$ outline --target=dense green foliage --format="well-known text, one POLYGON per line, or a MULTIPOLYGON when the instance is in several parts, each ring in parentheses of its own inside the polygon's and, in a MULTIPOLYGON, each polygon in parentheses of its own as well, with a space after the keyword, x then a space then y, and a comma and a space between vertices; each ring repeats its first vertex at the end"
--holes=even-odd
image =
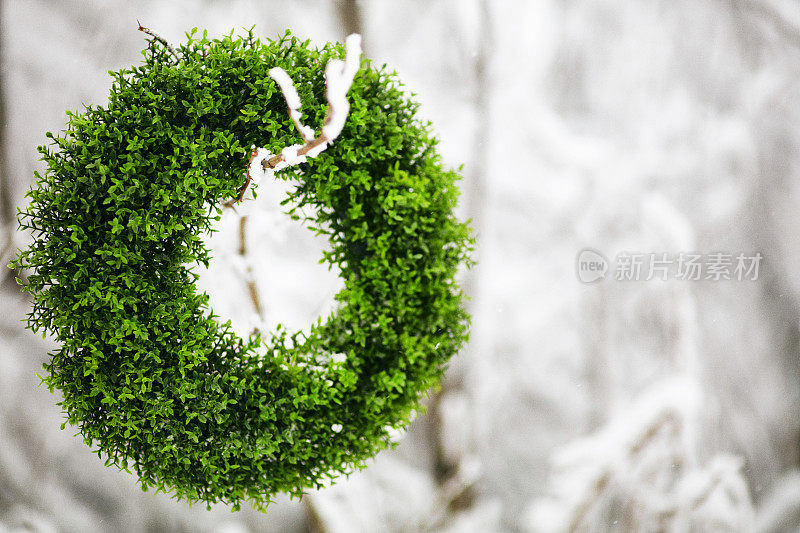
POLYGON ((21 284, 34 300, 27 326, 54 335, 61 346, 50 355, 44 379, 51 390, 60 389, 67 419, 109 464, 136 471, 144 489, 153 486, 192 501, 240 503, 246 500, 263 509, 277 491, 298 495, 352 469, 390 443, 389 429, 405 426, 422 397, 466 339, 468 321, 454 277, 460 265, 468 265, 472 242, 468 227, 454 218, 458 174, 442 168, 429 127, 414 117, 417 105, 407 98, 395 77, 364 60, 350 91, 351 112, 340 138, 320 156, 277 175, 295 184, 284 203, 289 214, 329 238, 329 249, 321 260, 339 268, 344 282, 334 313, 302 332, 274 331, 268 339, 238 337, 208 309, 208 296, 196 290, 194 267, 211 259, 203 240, 220 214, 219 202, 237 195, 253 144, 277 151, 300 141, 280 90, 267 73, 272 66, 282 66, 297 84, 306 124, 319 127, 326 113, 324 67, 329 59, 344 57, 340 44, 316 49, 290 36, 262 43, 251 33, 217 40, 190 36, 175 58, 156 42, 149 43, 142 65, 115 73, 108 105, 70 114, 65 131, 40 150, 48 168, 29 193, 30 207, 20 214, 20 225, 33 231, 34 241, 11 265, 29 273, 21 284))

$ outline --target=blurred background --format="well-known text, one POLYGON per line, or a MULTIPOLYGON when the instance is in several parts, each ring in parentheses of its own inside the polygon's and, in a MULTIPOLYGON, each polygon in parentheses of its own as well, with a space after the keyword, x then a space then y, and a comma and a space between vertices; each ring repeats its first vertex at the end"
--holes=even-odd
MULTIPOLYGON (((0 531, 317 532, 799 531, 800 523, 800 372, 798 366, 800 274, 800 5, 792 0, 582 0, 416 0, 412 1, 254 0, 0 0, 0 228, 3 264, 31 237, 15 231, 14 215, 41 164, 35 148, 65 124, 65 110, 105 103, 112 82, 107 72, 140 63, 145 36, 137 30, 137 19, 176 45, 195 26, 215 37, 255 25, 256 35, 271 39, 287 29, 318 44, 362 32, 366 56, 395 70, 420 103, 422 117, 433 122, 446 165, 464 168, 459 216, 471 220, 477 236, 477 266, 461 275, 473 321, 471 341, 451 363, 441 389, 431 392, 426 413, 361 472, 297 501, 280 498, 266 514, 190 505, 141 491, 134 477, 105 466, 62 422, 57 396, 39 385, 37 375, 53 343, 22 328, 29 303, 6 272, 0 290, 0 531), (677 257, 716 254, 762 256, 758 272, 743 279, 679 280, 677 257), (664 279, 642 272, 638 281, 620 281, 620 254, 666 254, 671 263, 664 279), (587 284, 578 276, 578 254, 590 247, 608 268, 605 277, 587 284)), ((261 184, 259 199, 224 215, 212 240, 215 261, 200 279, 217 312, 245 332, 255 320, 301 328, 330 308, 338 277, 315 262, 324 243, 280 213, 281 184, 261 184), (248 215, 247 254, 238 253, 241 216, 248 215), (260 293, 260 310, 251 308, 248 290, 260 293)))

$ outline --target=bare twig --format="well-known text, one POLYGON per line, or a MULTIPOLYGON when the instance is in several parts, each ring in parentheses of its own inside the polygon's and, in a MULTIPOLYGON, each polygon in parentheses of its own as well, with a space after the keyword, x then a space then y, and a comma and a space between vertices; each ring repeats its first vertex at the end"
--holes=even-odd
POLYGON ((143 32, 153 37, 157 41, 165 47, 169 53, 170 53, 178 60, 180 59, 179 55, 175 49, 171 46, 167 40, 159 35, 148 28, 141 25, 141 24, 137 19, 138 26, 138 30, 143 32))
MULTIPOLYGON (((245 280, 252 305, 260 321, 263 321, 263 310, 259 293, 250 264, 248 262, 246 269, 246 278, 245 280)), ((239 222, 239 240, 240 238, 238 253, 242 258, 246 258, 248 252, 247 247, 246 230, 247 220, 247 216, 241 216, 239 222)))
POLYGON ((258 150, 254 149, 251 154, 251 155, 246 171, 246 180, 244 184, 240 187, 236 198, 223 202, 223 207, 231 207, 242 200, 245 194, 248 187, 252 180, 251 172, 251 168, 253 161, 258 155, 258 150))

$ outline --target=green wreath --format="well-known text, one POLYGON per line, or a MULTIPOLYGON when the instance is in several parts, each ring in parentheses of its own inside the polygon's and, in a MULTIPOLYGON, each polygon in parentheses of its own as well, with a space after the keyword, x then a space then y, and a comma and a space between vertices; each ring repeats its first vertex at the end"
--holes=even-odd
POLYGON ((469 266, 473 243, 468 226, 455 218, 458 173, 443 168, 429 126, 414 118, 418 106, 405 96, 396 76, 363 60, 348 95, 350 113, 338 139, 316 157, 275 175, 295 185, 284 201, 289 215, 328 237, 329 247, 320 261, 339 268, 345 287, 336 295, 337 309, 305 331, 290 333, 279 327, 264 343, 259 333, 243 340, 208 309, 208 295, 197 292, 194 265, 208 265, 211 255, 200 236, 210 233, 221 212, 220 201, 240 197, 253 144, 277 153, 299 139, 280 86, 268 75, 271 67, 282 67, 295 82, 308 123, 321 125, 327 112, 323 66, 345 52, 340 44, 317 50, 289 35, 262 43, 249 31, 245 36, 212 40, 187 33, 188 42, 175 50, 157 36, 144 51, 143 65, 115 72, 108 105, 69 114, 67 129, 58 137, 48 133, 55 147, 39 147, 48 168, 29 192, 30 206, 19 215, 21 228, 32 230, 34 240, 10 265, 29 274, 20 283, 33 299, 27 327, 54 335, 60 347, 51 353, 42 378, 51 391, 59 389, 66 418, 106 462, 136 473, 144 490, 151 486, 191 501, 228 502, 237 510, 246 499, 262 510, 279 491, 297 496, 357 467, 391 442, 391 430, 406 426, 424 394, 466 340, 469 320, 454 276, 461 265, 469 266))

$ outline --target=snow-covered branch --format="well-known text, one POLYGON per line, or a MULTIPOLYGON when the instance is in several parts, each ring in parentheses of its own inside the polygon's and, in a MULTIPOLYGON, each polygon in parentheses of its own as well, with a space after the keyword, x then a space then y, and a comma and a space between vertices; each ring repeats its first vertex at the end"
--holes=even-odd
POLYGON ((707 467, 700 466, 697 450, 696 426, 703 397, 699 382, 684 376, 675 376, 653 386, 627 410, 596 433, 571 443, 553 458, 554 473, 550 483, 550 495, 536 501, 528 512, 529 525, 533 531, 582 531, 613 510, 623 530, 690 530, 708 522, 749 524, 752 519, 752 507, 741 471, 741 460, 730 456, 718 454, 707 467))
POLYGON ((313 129, 307 126, 303 125, 299 118, 303 115, 300 111, 301 103, 300 98, 289 75, 281 67, 275 67, 269 70, 270 76, 280 87, 286 101, 290 116, 305 142, 313 141, 314 133, 313 129))
POLYGON ((290 76, 280 67, 273 68, 268 72, 280 87, 286 101, 289 114, 305 143, 285 147, 280 153, 274 154, 266 148, 258 148, 253 151, 247 170, 246 180, 237 197, 224 203, 225 206, 231 206, 241 201, 251 182, 256 182, 265 177, 271 177, 279 170, 305 162, 309 158, 313 158, 323 151, 340 135, 349 112, 349 104, 346 95, 360 66, 361 48, 361 35, 353 33, 346 38, 345 44, 346 52, 344 61, 334 59, 329 61, 326 67, 326 96, 329 104, 320 134, 315 138, 313 129, 302 123, 301 102, 290 76))

